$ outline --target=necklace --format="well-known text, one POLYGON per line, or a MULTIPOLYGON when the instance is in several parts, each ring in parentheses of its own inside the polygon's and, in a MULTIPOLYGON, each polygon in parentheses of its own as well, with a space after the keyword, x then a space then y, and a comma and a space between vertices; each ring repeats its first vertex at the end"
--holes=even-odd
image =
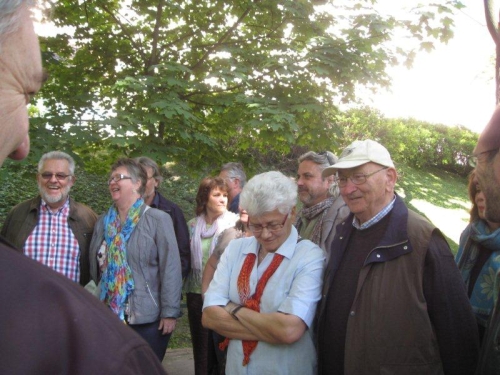
POLYGON ((263 249, 262 251, 262 247, 259 247, 258 255, 258 259, 259 263, 264 259, 267 254, 266 252, 265 254, 263 249))

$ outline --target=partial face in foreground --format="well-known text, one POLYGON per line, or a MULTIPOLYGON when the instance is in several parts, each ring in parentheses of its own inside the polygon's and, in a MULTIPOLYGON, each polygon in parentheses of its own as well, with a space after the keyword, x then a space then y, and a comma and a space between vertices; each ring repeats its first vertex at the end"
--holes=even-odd
POLYGON ((7 156, 16 160, 20 160, 26 157, 29 151, 29 138, 28 134, 29 124, 28 113, 26 107, 31 97, 39 90, 44 79, 42 68, 40 50, 37 36, 34 31, 29 9, 24 6, 19 10, 20 16, 18 28, 14 32, 1 36, 0 47, 0 139, 2 143, 0 149, 0 166, 7 156))
POLYGON ((483 160, 478 161, 476 168, 476 176, 486 201, 486 205, 484 213, 486 219, 493 222, 500 222, 500 154, 498 151, 493 155, 483 160))

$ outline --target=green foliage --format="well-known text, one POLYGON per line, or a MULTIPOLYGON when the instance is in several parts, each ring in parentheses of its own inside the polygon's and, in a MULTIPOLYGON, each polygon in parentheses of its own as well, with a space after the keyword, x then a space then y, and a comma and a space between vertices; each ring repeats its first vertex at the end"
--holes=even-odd
POLYGON ((436 40, 447 41, 452 35, 452 16, 459 3, 452 1, 415 7, 404 17, 385 15, 378 11, 376 2, 356 1, 339 4, 331 0, 316 8, 312 2, 299 0, 235 1, 216 1, 113 0, 83 1, 79 7, 72 1, 64 0, 54 4, 50 18, 55 25, 65 27, 58 35, 41 39, 44 63, 51 76, 39 97, 44 109, 37 117, 31 132, 35 156, 49 149, 61 149, 74 152, 93 172, 102 173, 104 164, 119 154, 134 156, 147 153, 162 162, 181 161, 191 169, 198 168, 210 169, 226 160, 246 159, 253 164, 252 153, 272 150, 285 155, 293 145, 326 148, 342 131, 330 118, 336 111, 335 103, 356 100, 356 86, 361 85, 374 90, 389 84, 386 67, 400 63, 410 64, 417 50, 430 49, 436 40), (396 33, 404 36, 404 43, 393 43, 396 33))
POLYGON ((467 161, 477 142, 478 135, 462 126, 451 127, 443 125, 429 123, 413 119, 386 119, 377 111, 367 107, 360 109, 354 109, 336 116, 337 125, 343 129, 342 141, 339 149, 342 149, 356 139, 373 139, 384 145, 390 152, 393 159, 399 163, 404 163, 419 168, 435 167, 447 171, 465 176, 472 170, 467 161))
MULTIPOLYGON (((18 163, 10 161, 6 161, 0 171, 0 179, 2 183, 0 187, 0 224, 2 224, 9 210, 18 203, 32 198, 38 194, 38 189, 36 180, 37 164, 18 163)), ((98 174, 90 173, 77 166, 75 171, 76 181, 71 190, 70 194, 76 201, 86 204, 98 214, 105 213, 112 203, 107 182, 107 174, 98 174)), ((195 208, 194 198, 202 175, 193 179, 182 175, 183 167, 173 167, 173 170, 162 168, 162 174, 165 179, 160 187, 160 192, 173 201, 184 211, 187 220, 194 216, 195 208)), ((108 172, 111 163, 107 165, 106 172, 108 172)))

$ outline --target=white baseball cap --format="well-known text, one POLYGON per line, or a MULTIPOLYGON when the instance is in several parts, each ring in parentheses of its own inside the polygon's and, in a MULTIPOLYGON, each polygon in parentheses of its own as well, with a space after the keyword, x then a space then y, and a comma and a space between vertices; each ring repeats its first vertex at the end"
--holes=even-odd
POLYGON ((336 173, 338 169, 346 169, 353 168, 371 162, 387 167, 395 168, 394 164, 387 149, 379 143, 372 140, 369 139, 361 141, 355 141, 344 149, 337 162, 333 165, 324 169, 322 173, 322 177, 327 177, 336 173))

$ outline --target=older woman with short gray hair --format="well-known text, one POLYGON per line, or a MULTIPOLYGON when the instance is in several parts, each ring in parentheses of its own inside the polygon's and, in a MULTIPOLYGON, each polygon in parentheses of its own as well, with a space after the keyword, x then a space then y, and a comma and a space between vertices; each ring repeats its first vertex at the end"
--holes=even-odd
POLYGON ((240 207, 248 212, 250 229, 255 236, 232 240, 222 256, 214 277, 205 295, 203 317, 203 324, 228 338, 225 344, 229 345, 227 355, 226 374, 259 374, 263 373, 284 374, 316 374, 316 354, 311 330, 317 303, 320 299, 325 256, 320 248, 308 240, 301 240, 292 224, 296 213, 297 186, 293 181, 279 172, 272 171, 255 176, 245 186, 241 194, 240 207))

